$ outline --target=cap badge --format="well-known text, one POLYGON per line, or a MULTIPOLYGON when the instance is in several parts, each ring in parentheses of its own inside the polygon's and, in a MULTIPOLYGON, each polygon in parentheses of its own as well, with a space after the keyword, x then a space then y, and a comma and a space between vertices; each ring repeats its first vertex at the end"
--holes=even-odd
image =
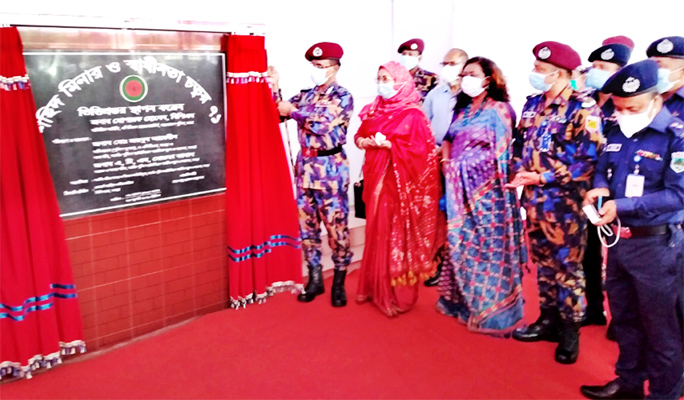
POLYGON ((418 47, 417 43, 413 43, 413 45, 412 43, 410 47, 411 49, 412 50, 416 50, 418 47))
POLYGON ((639 88, 640 87, 640 83, 639 79, 633 77, 629 77, 624 83, 621 88, 627 93, 632 93, 636 92, 639 88))
POLYGON ((539 58, 543 60, 547 59, 551 56, 551 52, 549 48, 547 47, 543 47, 543 48, 539 50, 538 55, 539 58))
POLYGON ((611 60, 614 56, 615 54, 613 50, 611 49, 606 49, 606 50, 602 52, 601 57, 604 60, 611 60))
POLYGON ((321 48, 319 47, 315 47, 312 53, 314 57, 319 57, 323 55, 323 52, 321 48))
POLYGON ((658 44, 656 48, 658 52, 664 54, 668 53, 673 50, 674 46, 672 42, 667 39, 665 39, 658 44))

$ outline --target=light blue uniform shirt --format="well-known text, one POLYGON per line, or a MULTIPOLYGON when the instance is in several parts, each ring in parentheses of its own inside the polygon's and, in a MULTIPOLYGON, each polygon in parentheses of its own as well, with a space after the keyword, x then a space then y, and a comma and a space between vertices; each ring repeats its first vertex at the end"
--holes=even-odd
POLYGON ((428 93, 423 103, 423 109, 431 123, 437 145, 441 145, 452 121, 454 109, 456 104, 456 94, 452 93, 448 84, 441 84, 428 93))

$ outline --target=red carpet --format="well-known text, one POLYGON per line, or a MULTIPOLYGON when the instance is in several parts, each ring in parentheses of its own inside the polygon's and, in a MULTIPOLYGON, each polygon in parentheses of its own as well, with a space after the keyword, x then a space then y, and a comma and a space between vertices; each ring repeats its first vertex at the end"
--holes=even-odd
MULTIPOLYGON (((606 327, 590 327, 582 329, 580 358, 576 364, 567 367, 553 361, 554 343, 523 343, 470 333, 453 319, 438 314, 433 307, 437 297, 435 290, 423 287, 418 305, 409 313, 390 320, 369 304, 357 305, 352 301, 346 308, 334 309, 330 306, 329 293, 308 304, 299 304, 291 294, 279 294, 263 305, 253 305, 241 311, 228 310, 208 315, 170 331, 82 362, 74 362, 30 379, 0 385, 0 399, 110 399, 321 398, 537 398, 551 399, 580 398, 580 384, 600 384, 612 378, 617 345, 604 339, 606 327)), ((537 299, 534 276, 525 277, 528 321, 537 319, 537 299)), ((351 274, 348 286, 351 300, 355 292, 356 274, 351 274)))

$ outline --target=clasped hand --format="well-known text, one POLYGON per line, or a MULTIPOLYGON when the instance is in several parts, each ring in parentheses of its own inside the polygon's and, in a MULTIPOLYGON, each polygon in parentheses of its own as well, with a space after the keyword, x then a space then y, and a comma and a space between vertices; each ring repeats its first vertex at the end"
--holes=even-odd
MULTIPOLYGON (((597 226, 602 226, 613 222, 617 216, 617 209, 615 201, 609 200, 604 203, 598 212, 601 217, 601 220, 594 224, 597 226)), ((599 197, 610 197, 610 190, 606 188, 596 188, 587 192, 584 198, 583 206, 596 203, 599 197)))

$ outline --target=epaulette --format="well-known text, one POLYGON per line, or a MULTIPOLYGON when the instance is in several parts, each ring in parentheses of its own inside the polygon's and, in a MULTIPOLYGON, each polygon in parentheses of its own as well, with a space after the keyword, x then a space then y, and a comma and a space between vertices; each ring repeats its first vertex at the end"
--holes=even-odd
POLYGON ((684 138, 684 123, 680 120, 676 120, 669 125, 667 129, 671 132, 678 138, 684 138))
POLYGON ((582 108, 590 108, 596 106, 597 104, 594 98, 590 96, 590 94, 586 92, 573 92, 572 96, 570 97, 576 100, 576 101, 581 102, 582 108))

